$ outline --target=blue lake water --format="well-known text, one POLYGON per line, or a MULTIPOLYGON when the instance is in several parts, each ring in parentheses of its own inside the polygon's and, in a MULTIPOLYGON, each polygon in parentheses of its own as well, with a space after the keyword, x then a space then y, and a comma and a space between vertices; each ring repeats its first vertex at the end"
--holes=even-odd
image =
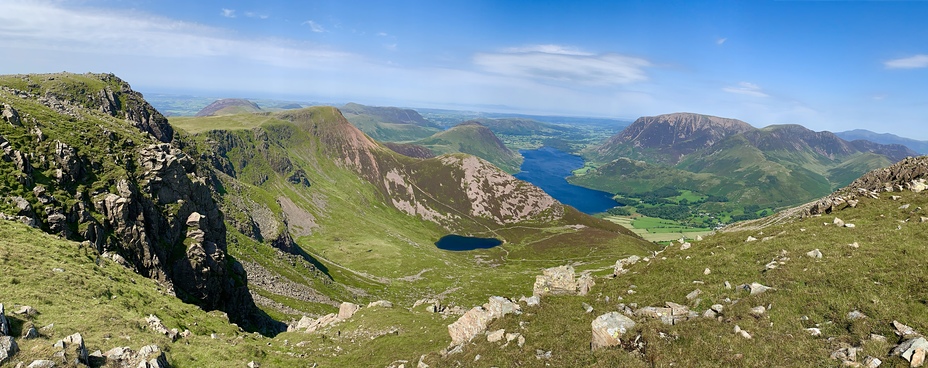
POLYGON ((515 175, 515 177, 534 184, 562 203, 572 206, 582 212, 589 214, 600 213, 617 206, 610 193, 590 189, 574 185, 567 182, 566 177, 571 176, 573 170, 580 168, 585 164, 581 157, 569 154, 559 150, 547 147, 543 147, 535 150, 520 150, 524 160, 521 166, 521 172, 515 175))
POLYGON ((444 236, 434 244, 440 249, 454 251, 465 251, 477 249, 488 249, 502 244, 501 240, 493 238, 485 238, 469 237, 452 234, 444 236))

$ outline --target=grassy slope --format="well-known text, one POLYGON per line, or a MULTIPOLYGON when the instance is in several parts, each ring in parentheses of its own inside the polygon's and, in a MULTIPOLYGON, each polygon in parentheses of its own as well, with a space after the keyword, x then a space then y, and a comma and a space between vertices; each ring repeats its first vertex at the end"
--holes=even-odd
MULTIPOLYGON (((289 183, 259 155, 243 160, 247 145, 228 152, 233 161, 247 161, 249 165, 236 164, 237 176, 242 179, 233 183, 224 178, 229 194, 257 201, 279 215, 280 208, 275 199, 284 195, 312 214, 319 225, 311 235, 296 239, 300 247, 323 264, 335 282, 334 286, 311 285, 336 300, 357 300, 364 302, 375 299, 409 302, 456 288, 462 289, 447 296, 447 301, 467 305, 484 300, 490 294, 516 295, 530 293, 524 286, 540 268, 556 265, 578 255, 592 267, 605 267, 628 254, 641 253, 651 246, 642 241, 612 233, 621 229, 599 230, 603 223, 578 231, 556 224, 526 224, 489 230, 473 227, 466 233, 503 238, 507 244, 494 249, 465 252, 449 252, 436 249, 433 243, 447 232, 435 224, 402 214, 384 201, 376 189, 349 170, 339 167, 327 158, 318 139, 294 129, 291 123, 260 115, 196 119, 171 119, 172 124, 190 132, 202 132, 227 125, 235 130, 230 132, 246 142, 255 135, 253 127, 270 133, 269 156, 286 155, 294 166, 305 169, 312 186, 307 188, 289 183), (271 178, 259 185, 248 184, 247 179, 265 173, 271 178), (366 290, 369 296, 352 295, 338 284, 366 290), (487 277, 487 271, 492 271, 495 277, 487 277), (275 134, 287 139, 274 140, 275 134)), ((258 262, 293 281, 303 283, 305 269, 277 260, 273 251, 240 235, 237 241, 230 241, 230 252, 241 260, 258 262)), ((398 162, 436 168, 437 160, 415 160, 381 150, 398 162)), ((298 310, 314 312, 313 308, 326 310, 326 306, 298 305, 298 310)), ((584 217, 574 213, 569 223, 582 222, 584 217)), ((193 136, 203 146, 208 133, 193 136)), ((235 211, 226 213, 227 218, 236 216, 235 211)))
POLYGON ((417 141, 416 144, 426 147, 437 154, 466 153, 485 159, 508 173, 518 173, 523 160, 520 154, 509 149, 486 127, 478 125, 469 124, 456 126, 448 130, 437 133, 427 138, 417 141))
POLYGON ((907 366, 900 358, 888 358, 887 353, 898 340, 889 323, 896 319, 924 333, 927 329, 923 266, 928 260, 928 248, 921 239, 928 237, 928 225, 917 222, 926 210, 899 210, 899 204, 910 203, 912 208, 928 208, 927 195, 906 192, 898 202, 885 199, 861 201, 860 206, 834 214, 857 227, 842 229, 829 224, 834 216, 814 217, 764 229, 760 232, 734 232, 714 235, 683 252, 675 245, 650 262, 631 266, 631 272, 612 280, 600 278, 588 297, 545 297, 540 307, 530 308, 520 317, 507 317, 490 325, 490 330, 500 328, 525 334, 528 343, 521 350, 513 346, 502 349, 481 339, 465 348, 465 353, 444 359, 437 366, 469 365, 479 353, 481 365, 513 366, 542 364, 533 357, 536 349, 552 352, 551 366, 675 366, 698 367, 735 366, 834 366, 839 364, 828 356, 844 344, 864 347, 858 358, 870 355, 881 358, 888 367, 907 366), (647 345, 644 356, 636 357, 619 348, 589 353, 590 322, 600 314, 615 310, 618 296, 627 304, 662 306, 667 301, 688 305, 701 313, 714 303, 726 305, 722 321, 702 318, 673 326, 662 325, 659 321, 639 318, 636 330, 647 345), (726 280, 734 285, 756 282, 778 289, 756 296, 723 287, 726 280), (785 253, 789 260, 775 269, 763 272, 765 264, 785 253), (765 317, 751 317, 747 310, 759 305, 772 307, 765 317), (731 333, 736 323, 754 336, 750 341, 731 333), (853 321, 846 319, 848 311, 861 310, 869 318, 853 321), (817 248, 825 255, 821 260, 807 257, 804 253, 817 248), (696 301, 688 302, 685 296, 697 288, 703 292, 696 301), (820 327, 824 336, 812 337, 803 328, 820 327), (888 343, 869 340, 871 332, 888 337, 888 343), (744 242, 749 235, 759 238, 772 235, 771 241, 744 242), (583 302, 591 304, 596 312, 583 314, 583 302), (724 302, 725 297, 738 301, 734 304, 724 302), (858 242, 858 250, 847 245, 858 242), (626 293, 634 285, 636 294, 626 293))

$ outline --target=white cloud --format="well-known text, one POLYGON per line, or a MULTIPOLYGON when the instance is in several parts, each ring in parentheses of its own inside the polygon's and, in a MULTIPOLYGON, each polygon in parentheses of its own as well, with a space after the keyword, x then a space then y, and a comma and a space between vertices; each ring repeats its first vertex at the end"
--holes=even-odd
POLYGON ((383 32, 379 32, 378 34, 377 32, 377 36, 383 37, 390 36, 387 33, 383 32))
POLYGON ((884 62, 884 66, 888 69, 909 69, 924 68, 928 67, 928 55, 923 54, 920 54, 909 57, 890 60, 884 62))
POLYGON ((245 16, 250 18, 267 19, 269 18, 269 16, 265 14, 261 14, 253 12, 244 12, 245 16))
POLYGON ((726 92, 737 94, 747 95, 757 97, 770 97, 757 85, 752 83, 746 82, 741 82, 736 86, 728 86, 721 89, 726 92))
POLYGON ((313 32, 320 33, 327 32, 325 28, 321 25, 312 20, 309 20, 304 22, 301 24, 307 25, 310 27, 313 32))
POLYGON ((230 18, 234 18, 236 17, 234 9, 230 9, 222 8, 220 14, 224 17, 230 18))
POLYGON ((723 45, 727 40, 727 38, 720 38, 716 40, 717 45, 723 45))
POLYGON ((222 29, 136 12, 114 11, 102 9, 69 9, 58 7, 55 2, 27 2, 4 5, 4 11, 0 13, 0 49, 14 48, 47 51, 59 55, 61 66, 68 66, 68 60, 80 57, 89 58, 99 64, 105 64, 108 55, 119 55, 142 57, 144 61, 153 58, 176 58, 219 57, 258 62, 267 65, 304 68, 320 68, 325 65, 336 65, 357 57, 350 54, 311 44, 279 39, 251 39, 235 38, 235 33, 222 29))
POLYGON ((593 54, 573 48, 556 45, 538 45, 506 49, 499 53, 479 53, 474 56, 473 62, 485 70, 494 73, 512 77, 520 77, 543 81, 551 81, 604 86, 626 84, 645 81, 649 78, 644 69, 652 65, 649 61, 640 58, 616 54, 593 54))

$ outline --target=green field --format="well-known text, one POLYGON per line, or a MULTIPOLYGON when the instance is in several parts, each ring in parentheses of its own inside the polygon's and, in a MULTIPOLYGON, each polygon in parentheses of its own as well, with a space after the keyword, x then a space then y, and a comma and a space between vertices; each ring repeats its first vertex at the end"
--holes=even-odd
POLYGON ((628 228, 646 240, 654 242, 661 242, 674 241, 682 238, 693 239, 699 236, 705 236, 712 233, 712 230, 707 228, 694 228, 686 226, 674 221, 644 216, 606 216, 605 219, 628 228))

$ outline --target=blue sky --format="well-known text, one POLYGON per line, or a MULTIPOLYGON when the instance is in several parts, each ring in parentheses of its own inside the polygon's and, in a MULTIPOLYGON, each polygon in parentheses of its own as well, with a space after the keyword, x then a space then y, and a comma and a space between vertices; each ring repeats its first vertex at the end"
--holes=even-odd
POLYGON ((928 140, 928 1, 478 1, 175 1, 133 0, 35 1, 0 0, 0 72, 9 73, 72 71, 114 72, 144 93, 168 92, 227 97, 275 97, 322 101, 528 113, 625 118, 684 111, 742 119, 756 126, 795 123, 817 130, 839 131, 860 128, 928 140))

